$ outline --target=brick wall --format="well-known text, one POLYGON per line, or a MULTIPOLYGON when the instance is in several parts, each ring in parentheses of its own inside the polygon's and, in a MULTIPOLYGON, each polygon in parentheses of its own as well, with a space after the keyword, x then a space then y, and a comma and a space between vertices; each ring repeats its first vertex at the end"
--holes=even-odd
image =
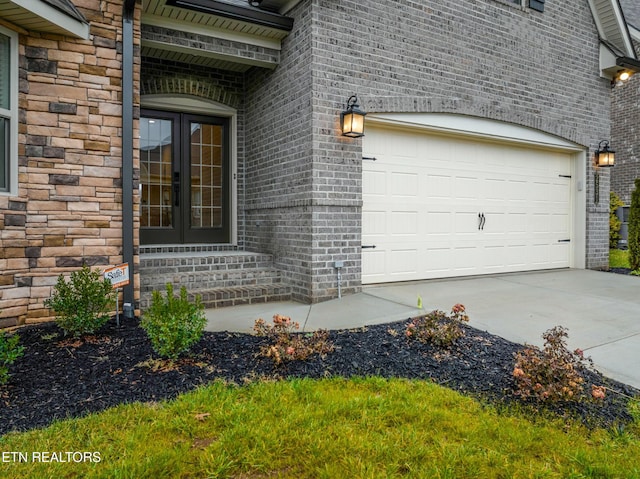
POLYGON ((247 165, 248 245, 275 253, 282 266, 296 272, 292 277, 300 282, 300 296, 315 301, 330 298, 335 292, 334 260, 345 260, 345 287, 355 291, 360 285, 361 141, 340 137, 339 115, 350 95, 356 93, 367 112, 446 112, 484 117, 535 128, 583 145, 587 150, 587 267, 598 268, 607 265, 608 171, 601 174, 601 202, 593 203, 593 153, 600 139, 609 138, 609 82, 599 77, 597 32, 586 1, 549 2, 542 14, 498 0, 482 0, 474 2, 408 1, 305 0, 291 13, 295 18, 294 30, 283 44, 282 63, 275 72, 254 72, 249 79, 250 90, 246 104, 256 105, 259 112, 248 112, 247 165), (286 228, 276 224, 287 210, 295 210, 305 218, 286 228), (313 115, 309 126, 307 112, 310 106, 313 115))
MULTIPOLYGON (((122 129, 122 80, 121 53, 122 1, 87 0, 75 3, 91 23, 90 40, 80 40, 54 35, 33 33, 20 35, 19 138, 19 180, 18 197, 0 197, 0 327, 49 319, 50 311, 43 307, 43 301, 48 298, 59 274, 67 274, 84 264, 103 268, 122 261, 122 129)), ((135 38, 139 45, 139 33, 136 29, 135 38)))
MULTIPOLYGON (((612 89, 612 125, 611 146, 616 152, 616 164, 611 173, 611 187, 627 205, 630 204, 630 197, 634 187, 634 179, 640 177, 640 74, 636 74, 625 83, 612 89)), ((640 43, 635 43, 636 52, 640 55, 640 43)))
MULTIPOLYGON (((245 127, 245 103, 244 99, 245 75, 239 72, 228 71, 151 58, 142 57, 143 68, 141 74, 141 84, 140 95, 146 95, 161 94, 190 95, 215 102, 236 109, 237 113, 237 188, 239 192, 244 191, 245 185, 244 173, 245 149, 244 145, 245 127)), ((244 206, 244 195, 240 193, 238 199, 238 216, 237 220, 238 234, 238 245, 240 249, 244 248, 245 229, 244 206)))
POLYGON ((246 184, 245 193, 246 243, 248 249, 273 254, 275 265, 283 270, 285 277, 292 286, 294 300, 312 301, 313 231, 315 205, 312 200, 314 174, 312 164, 315 149, 312 118, 314 96, 312 91, 311 48, 312 37, 311 2, 300 3, 289 15, 295 18, 293 30, 283 41, 280 65, 273 71, 253 69, 247 73, 246 104, 252 107, 247 109, 245 145, 246 149, 245 178, 246 184))

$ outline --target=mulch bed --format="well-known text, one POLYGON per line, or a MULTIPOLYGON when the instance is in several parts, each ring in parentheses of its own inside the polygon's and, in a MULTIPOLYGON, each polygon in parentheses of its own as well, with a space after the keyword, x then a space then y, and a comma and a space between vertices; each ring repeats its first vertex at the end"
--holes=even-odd
MULTIPOLYGON (((10 367, 10 381, 0 388, 0 434, 45 426, 57 419, 80 416, 124 403, 155 401, 171 398, 217 379, 240 384, 265 378, 352 376, 372 376, 429 379, 450 388, 500 404, 514 402, 512 374, 515 353, 523 346, 465 325, 465 336, 449 351, 407 339, 405 335, 406 321, 351 330, 330 331, 330 338, 336 349, 332 353, 278 366, 257 353, 266 340, 252 335, 235 333, 205 333, 190 355, 171 368, 158 367, 166 364, 158 360, 137 320, 125 322, 118 328, 112 318, 95 336, 78 341, 65 339, 60 329, 53 323, 23 327, 18 332, 26 353, 10 367)), ((629 396, 637 396, 638 390, 587 371, 587 390, 591 391, 591 384, 604 385, 623 394, 608 392, 604 403, 566 403, 552 406, 556 414, 580 418, 588 426, 621 427, 631 420, 626 408, 629 396)))

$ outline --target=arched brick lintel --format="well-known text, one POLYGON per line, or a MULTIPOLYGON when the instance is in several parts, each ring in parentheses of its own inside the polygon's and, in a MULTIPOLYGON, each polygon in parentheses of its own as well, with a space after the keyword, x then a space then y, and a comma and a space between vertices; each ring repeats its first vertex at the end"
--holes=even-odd
POLYGON ((235 94, 230 93, 219 85, 201 78, 175 77, 162 77, 147 80, 141 83, 141 95, 169 94, 174 95, 189 95, 213 101, 233 108, 238 109, 240 105, 240 98, 235 94))

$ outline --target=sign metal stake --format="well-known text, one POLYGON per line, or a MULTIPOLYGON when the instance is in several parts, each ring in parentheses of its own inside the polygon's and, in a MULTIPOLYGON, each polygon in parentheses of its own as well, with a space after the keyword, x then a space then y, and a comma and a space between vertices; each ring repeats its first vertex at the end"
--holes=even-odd
POLYGON ((120 328, 119 307, 119 301, 120 287, 128 285, 130 281, 129 278, 129 263, 124 263, 117 266, 109 268, 104 271, 104 275, 105 279, 111 282, 112 286, 116 293, 116 317, 117 327, 120 328))

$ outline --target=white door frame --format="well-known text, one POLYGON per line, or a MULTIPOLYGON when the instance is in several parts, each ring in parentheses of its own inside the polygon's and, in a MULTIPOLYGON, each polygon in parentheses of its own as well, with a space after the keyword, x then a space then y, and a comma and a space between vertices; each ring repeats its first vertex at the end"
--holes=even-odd
POLYGON ((152 94, 141 96, 141 108, 173 111, 223 117, 229 119, 230 134, 229 141, 230 145, 229 168, 229 179, 231 204, 229 209, 230 219, 230 244, 237 245, 238 239, 238 211, 237 170, 238 166, 237 151, 237 110, 217 102, 190 95, 170 94, 152 94))

